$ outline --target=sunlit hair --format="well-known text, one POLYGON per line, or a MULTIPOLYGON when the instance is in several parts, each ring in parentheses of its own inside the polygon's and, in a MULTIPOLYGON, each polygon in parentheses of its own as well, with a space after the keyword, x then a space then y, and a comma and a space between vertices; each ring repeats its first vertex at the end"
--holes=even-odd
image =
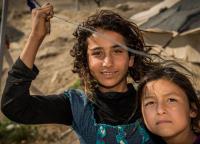
MULTIPOLYGON (((98 28, 105 30, 110 30, 116 32, 120 34, 125 38, 126 46, 132 49, 140 51, 146 53, 148 52, 148 48, 146 47, 145 46, 143 38, 141 33, 137 26, 134 23, 127 20, 121 17, 121 16, 114 12, 109 10, 102 10, 91 16, 85 21, 78 26, 73 35, 75 36, 76 40, 76 41, 73 47, 70 52, 74 59, 73 73, 78 73, 80 78, 81 78, 83 87, 84 88, 86 93, 89 92, 93 92, 93 91, 97 86, 98 88, 98 84, 95 79, 91 76, 90 71, 88 66, 87 51, 88 46, 87 39, 92 34, 91 32, 81 28, 82 27, 88 28, 94 31, 98 28)), ((144 73, 153 67, 154 64, 151 59, 140 55, 136 55, 131 53, 128 54, 130 55, 134 55, 134 66, 129 68, 128 72, 134 81, 139 81, 141 77, 143 77, 144 73)), ((92 96, 88 98, 92 99, 92 96)))
POLYGON ((185 75, 181 73, 175 69, 170 67, 161 67, 159 68, 158 68, 148 72, 144 78, 141 81, 138 87, 138 91, 139 103, 141 109, 141 106, 143 95, 144 90, 147 83, 156 80, 161 79, 165 79, 175 84, 182 89, 185 93, 188 99, 190 108, 198 113, 196 117, 191 119, 191 127, 193 131, 199 133, 200 131, 199 123, 200 119, 200 103, 196 92, 192 84, 186 75, 185 75))

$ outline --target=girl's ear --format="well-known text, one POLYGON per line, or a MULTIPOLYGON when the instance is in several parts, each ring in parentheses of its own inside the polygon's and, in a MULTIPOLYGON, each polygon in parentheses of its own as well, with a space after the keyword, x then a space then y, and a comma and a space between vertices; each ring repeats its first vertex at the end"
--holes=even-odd
POLYGON ((130 56, 129 63, 129 67, 132 67, 134 64, 134 56, 130 56))
POLYGON ((191 118, 195 118, 197 115, 197 108, 195 104, 196 103, 192 103, 191 105, 190 112, 190 116, 191 118))

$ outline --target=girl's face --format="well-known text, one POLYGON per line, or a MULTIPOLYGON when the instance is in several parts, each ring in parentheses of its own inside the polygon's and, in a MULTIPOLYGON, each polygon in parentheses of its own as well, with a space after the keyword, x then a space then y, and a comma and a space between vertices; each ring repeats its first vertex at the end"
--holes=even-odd
POLYGON ((114 91, 118 92, 122 92, 127 90, 127 83, 126 79, 127 77, 128 67, 132 67, 134 62, 133 57, 129 56, 127 51, 120 47, 119 45, 112 43, 112 41, 115 41, 124 45, 125 45, 125 42, 123 36, 113 31, 104 30, 98 29, 97 31, 106 36, 105 37, 105 38, 101 36, 98 36, 94 34, 92 35, 87 39, 88 43, 88 51, 87 49, 88 62, 91 75, 98 81, 100 91, 105 92, 114 91), (110 40, 106 39, 107 36, 109 38, 113 40, 110 40))
POLYGON ((143 90, 142 99, 142 113, 144 120, 145 123, 148 129, 153 133, 162 137, 166 141, 175 139, 178 140, 182 140, 188 136, 188 134, 193 134, 192 129, 191 131, 191 126, 190 122, 192 117, 193 119, 196 115, 196 112, 195 112, 191 109, 190 108, 188 99, 184 91, 178 86, 172 82, 168 80, 164 79, 158 79, 160 80, 155 80, 147 83, 143 90))

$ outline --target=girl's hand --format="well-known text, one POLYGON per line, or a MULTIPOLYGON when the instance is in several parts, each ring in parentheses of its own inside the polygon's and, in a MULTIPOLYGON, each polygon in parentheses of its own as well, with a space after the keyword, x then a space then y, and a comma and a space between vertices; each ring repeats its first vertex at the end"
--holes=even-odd
POLYGON ((50 28, 50 20, 53 16, 54 12, 53 11, 53 6, 50 4, 48 3, 44 5, 40 8, 36 8, 32 10, 32 28, 31 35, 35 37, 37 37, 37 39, 41 39, 42 40, 46 35, 49 32, 50 28))

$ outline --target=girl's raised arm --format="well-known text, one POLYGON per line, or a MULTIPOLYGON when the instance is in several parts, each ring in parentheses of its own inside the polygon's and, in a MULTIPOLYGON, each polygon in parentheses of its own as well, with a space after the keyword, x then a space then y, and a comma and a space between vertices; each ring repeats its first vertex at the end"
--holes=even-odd
POLYGON ((31 70, 33 67, 33 66, 38 49, 42 42, 48 32, 48 30, 50 27, 50 20, 53 16, 53 7, 50 3, 44 5, 40 8, 37 8, 32 10, 32 29, 28 39, 24 48, 21 54, 20 53, 20 58, 26 66, 30 68, 31 70))

